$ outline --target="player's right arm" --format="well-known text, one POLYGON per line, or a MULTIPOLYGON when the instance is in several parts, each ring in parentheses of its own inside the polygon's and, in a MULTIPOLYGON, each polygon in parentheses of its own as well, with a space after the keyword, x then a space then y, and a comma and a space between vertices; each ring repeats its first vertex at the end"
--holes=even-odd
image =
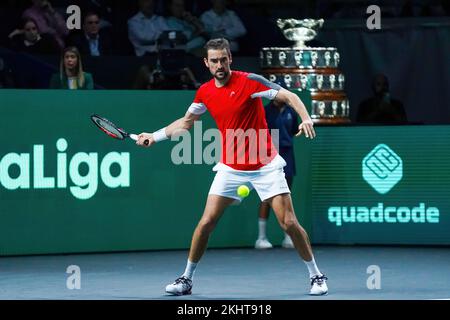
POLYGON ((173 136, 176 136, 180 134, 185 130, 190 130, 196 121, 200 118, 201 114, 196 114, 192 113, 188 110, 184 116, 184 117, 178 119, 167 126, 155 132, 151 133, 142 133, 138 135, 138 139, 136 144, 145 147, 149 147, 155 143, 164 140, 169 139, 173 136), (145 140, 149 140, 148 145, 143 144, 145 140))
POLYGON ((193 102, 189 107, 185 115, 181 118, 173 122, 169 125, 152 133, 142 133, 138 135, 138 141, 135 143, 141 146, 149 147, 155 143, 161 141, 165 140, 178 135, 182 133, 183 131, 191 129, 194 124, 207 109, 205 104, 203 103, 202 94, 202 86, 197 92, 193 102), (145 140, 149 140, 148 145, 144 144, 145 140))

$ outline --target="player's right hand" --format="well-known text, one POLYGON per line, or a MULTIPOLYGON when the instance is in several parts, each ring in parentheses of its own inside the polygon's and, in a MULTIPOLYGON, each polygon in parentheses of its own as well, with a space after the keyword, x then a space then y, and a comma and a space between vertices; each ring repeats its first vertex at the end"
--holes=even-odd
POLYGON ((136 142, 137 145, 144 147, 149 147, 155 143, 155 141, 153 137, 153 134, 144 132, 138 135, 138 139, 136 142), (145 144, 145 141, 148 140, 148 144, 145 144))
POLYGON ((310 138, 311 139, 315 138, 316 134, 314 129, 313 126, 314 124, 312 120, 310 119, 306 119, 308 120, 304 120, 299 126, 299 130, 296 136, 300 136, 303 132, 305 134, 306 138, 310 138))

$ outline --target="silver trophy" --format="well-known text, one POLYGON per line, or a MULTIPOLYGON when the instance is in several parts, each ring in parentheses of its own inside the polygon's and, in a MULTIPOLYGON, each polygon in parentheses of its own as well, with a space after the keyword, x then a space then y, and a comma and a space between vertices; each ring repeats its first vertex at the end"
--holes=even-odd
POLYGON ((342 114, 347 115, 347 106, 346 101, 343 101, 341 102, 342 114))
POLYGON ((316 51, 312 51, 311 54, 312 67, 314 67, 315 68, 317 64, 318 58, 318 53, 316 51))
POLYGON ((284 76, 284 81, 286 85, 287 88, 290 88, 292 83, 292 77, 288 74, 284 76))
POLYGON ((330 75, 329 79, 330 83, 330 87, 333 91, 335 87, 335 79, 336 81, 335 76, 333 73, 332 75, 330 75))
POLYGON ((271 52, 267 52, 266 57, 267 61, 267 65, 270 66, 272 65, 272 61, 273 57, 271 52))
POLYGON ((302 89, 306 89, 307 85, 308 79, 307 75, 303 74, 302 73, 301 78, 300 80, 302 89))
POLYGON ((333 116, 337 116, 338 101, 337 103, 337 101, 333 101, 332 104, 332 108, 333 116))
POLYGON ((301 51, 295 51, 294 57, 295 61, 297 67, 300 67, 301 65, 301 61, 303 52, 301 51))
POLYGON ((319 115, 322 117, 324 116, 325 112, 325 102, 321 101, 319 103, 319 108, 318 106, 319 111, 319 115))
POLYGON ((322 89, 324 79, 322 74, 318 74, 320 75, 316 75, 317 88, 320 90, 322 89))
POLYGON ((339 88, 341 90, 345 89, 344 88, 344 86, 345 76, 343 74, 341 74, 338 76, 339 88))
POLYGON ((331 54, 329 51, 326 51, 324 56, 325 58, 325 63, 326 67, 329 67, 330 66, 331 54))
POLYGON ((340 54, 337 52, 335 52, 334 55, 335 66, 337 67, 339 65, 340 61, 340 54))
POLYGON ((295 41, 294 47, 299 48, 306 48, 305 41, 309 41, 315 38, 317 35, 318 30, 323 26, 324 20, 322 19, 317 20, 313 19, 305 19, 301 20, 295 19, 278 19, 277 22, 278 27, 281 29, 284 35, 288 40, 295 41))
POLYGON ((281 66, 285 66, 286 57, 286 53, 284 51, 280 51, 278 56, 279 60, 281 66))

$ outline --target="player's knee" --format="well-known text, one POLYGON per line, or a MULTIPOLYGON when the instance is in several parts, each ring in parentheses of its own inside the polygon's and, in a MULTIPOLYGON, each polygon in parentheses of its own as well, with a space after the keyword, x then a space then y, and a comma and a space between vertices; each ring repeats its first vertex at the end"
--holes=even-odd
POLYGON ((283 220, 283 224, 282 226, 284 230, 284 231, 289 232, 299 227, 298 221, 293 217, 288 217, 290 218, 286 218, 283 220))
POLYGON ((202 219, 199 223, 198 227, 200 232, 205 233, 211 233, 215 227, 216 223, 213 219, 205 218, 207 219, 202 219))

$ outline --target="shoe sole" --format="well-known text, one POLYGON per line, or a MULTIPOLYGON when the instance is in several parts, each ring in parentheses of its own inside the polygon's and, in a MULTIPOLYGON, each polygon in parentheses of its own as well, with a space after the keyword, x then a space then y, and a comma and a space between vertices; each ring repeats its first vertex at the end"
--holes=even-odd
POLYGON ((166 291, 166 293, 170 294, 171 295, 176 296, 191 295, 192 293, 192 292, 190 289, 189 291, 180 293, 175 293, 166 291))
POLYGON ((323 296, 328 295, 328 290, 327 292, 320 294, 314 294, 310 293, 309 295, 314 296, 323 296))

